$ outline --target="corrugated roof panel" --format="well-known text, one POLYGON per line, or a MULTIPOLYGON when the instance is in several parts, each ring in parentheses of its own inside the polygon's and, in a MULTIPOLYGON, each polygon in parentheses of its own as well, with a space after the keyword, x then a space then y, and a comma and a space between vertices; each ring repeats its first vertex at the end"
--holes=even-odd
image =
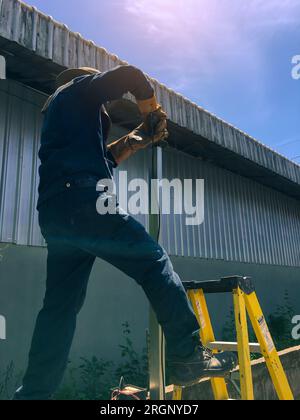
MULTIPOLYGON (((18 0, 0 0, 0 36, 16 42, 46 59, 51 59, 58 64, 66 67, 91 66, 96 65, 100 70, 105 71, 119 64, 126 63, 103 49, 96 46, 90 41, 83 39, 81 35, 72 32, 64 25, 55 21, 22 2, 18 0)), ((300 184, 300 166, 276 152, 229 124, 223 121, 187 99, 153 80, 154 87, 158 97, 165 103, 171 120, 183 127, 251 160, 264 167, 300 184), (236 136, 232 135, 233 130, 236 136)))

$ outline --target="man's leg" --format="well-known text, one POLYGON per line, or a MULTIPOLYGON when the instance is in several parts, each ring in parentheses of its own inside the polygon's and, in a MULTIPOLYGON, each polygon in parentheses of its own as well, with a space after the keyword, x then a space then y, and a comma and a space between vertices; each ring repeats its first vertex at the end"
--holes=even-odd
POLYGON ((136 221, 132 219, 125 228, 115 240, 119 240, 119 245, 123 250, 123 258, 117 255, 101 255, 109 262, 135 280, 143 289, 151 305, 157 316, 159 322, 163 329, 167 343, 167 350, 168 356, 175 355, 184 357, 191 354, 195 347, 195 340, 193 336, 199 331, 199 325, 180 278, 174 269, 170 259, 165 250, 154 241, 143 228, 136 221))
POLYGON ((198 333, 199 326, 179 276, 175 272, 167 254, 149 235, 142 226, 130 216, 121 214, 101 216, 96 213, 93 205, 87 205, 84 211, 79 210, 73 220, 74 224, 73 239, 77 246, 86 251, 107 261, 134 279, 144 290, 151 304, 164 331, 167 342, 167 353, 170 363, 172 380, 175 385, 190 385, 198 382, 203 377, 223 376, 236 366, 237 360, 234 354, 226 352, 215 356, 201 345, 198 333))
POLYGON ((85 298, 88 281, 95 258, 87 253, 78 249, 58 243, 48 243, 47 277, 46 291, 43 308, 38 316, 33 337, 29 358, 29 365, 23 381, 23 386, 15 396, 15 399, 23 399, 42 400, 49 399, 57 388, 61 381, 67 364, 70 348, 74 334, 77 315, 81 308, 85 298))
POLYGON ((179 276, 175 273, 169 257, 159 244, 152 239, 141 224, 131 217, 122 215, 102 216, 92 213, 88 218, 86 212, 84 213, 85 219, 80 218, 79 211, 76 218, 74 237, 74 245, 90 253, 107 261, 135 280, 144 290, 164 330, 168 346, 168 354, 186 356, 193 352, 195 345, 193 334, 199 330, 199 325, 179 276), (84 223, 88 219, 88 224, 84 223))

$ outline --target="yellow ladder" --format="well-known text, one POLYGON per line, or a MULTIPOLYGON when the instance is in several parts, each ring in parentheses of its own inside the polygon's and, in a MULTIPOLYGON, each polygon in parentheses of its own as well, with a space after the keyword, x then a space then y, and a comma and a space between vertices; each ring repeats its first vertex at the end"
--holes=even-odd
MULTIPOLYGON (((256 295, 252 278, 235 276, 233 277, 227 277, 220 280, 201 282, 185 282, 184 284, 196 314, 200 327, 200 337, 203 345, 210 348, 216 353, 219 351, 233 351, 238 353, 240 373, 241 396, 242 400, 254 400, 253 381, 251 367, 250 352, 261 353, 264 357, 273 383, 278 396, 280 400, 293 400, 294 398, 287 378, 270 333, 264 316, 256 295), (229 293, 233 293, 235 319, 235 323, 237 332, 237 343, 216 342, 210 317, 205 297, 205 293, 229 293), (249 338, 247 320, 247 311, 258 341, 258 344, 249 344, 249 338)), ((224 378, 212 378, 211 382, 213 393, 216 400, 228 400, 229 396, 226 382, 224 378)), ((173 400, 182 400, 182 388, 175 386, 173 394, 173 400)))

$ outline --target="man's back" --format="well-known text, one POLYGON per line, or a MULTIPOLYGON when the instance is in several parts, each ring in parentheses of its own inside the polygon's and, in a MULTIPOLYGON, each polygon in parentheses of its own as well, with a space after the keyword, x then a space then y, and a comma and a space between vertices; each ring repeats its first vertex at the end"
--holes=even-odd
POLYGON ((55 189, 55 184, 61 181, 66 181, 71 177, 75 177, 79 175, 92 175, 100 179, 112 178, 113 158, 107 153, 106 143, 111 123, 110 119, 102 105, 93 100, 93 95, 89 95, 89 80, 93 76, 84 76, 77 79, 71 84, 54 95, 46 110, 41 139, 41 145, 39 156, 41 161, 39 190, 40 196, 38 207, 40 206, 47 194, 48 188, 55 189))

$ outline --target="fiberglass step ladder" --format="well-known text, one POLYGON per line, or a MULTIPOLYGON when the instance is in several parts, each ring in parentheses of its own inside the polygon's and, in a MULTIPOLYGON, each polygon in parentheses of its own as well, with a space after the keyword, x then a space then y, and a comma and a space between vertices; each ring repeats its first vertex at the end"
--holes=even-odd
MULTIPOLYGON (((250 352, 257 353, 261 353, 264 357, 273 383, 278 396, 280 400, 293 400, 294 398, 287 378, 270 333, 264 316, 256 295, 254 285, 251 278, 235 276, 221 279, 216 281, 194 282, 185 282, 184 284, 201 328, 200 335, 203 345, 211 349, 215 354, 219 351, 231 351, 238 352, 240 376, 240 391, 242 400, 254 400, 254 395, 250 356, 250 352), (235 320, 237 335, 237 343, 216 342, 207 306, 205 295, 213 293, 233 293, 235 320), (249 316, 259 344, 249 344, 249 338, 247 320, 247 311, 249 316)), ((214 396, 216 400, 230 400, 225 378, 212 378, 211 383, 214 396)), ((173 394, 173 400, 182 400, 182 388, 175 386, 173 394)))

